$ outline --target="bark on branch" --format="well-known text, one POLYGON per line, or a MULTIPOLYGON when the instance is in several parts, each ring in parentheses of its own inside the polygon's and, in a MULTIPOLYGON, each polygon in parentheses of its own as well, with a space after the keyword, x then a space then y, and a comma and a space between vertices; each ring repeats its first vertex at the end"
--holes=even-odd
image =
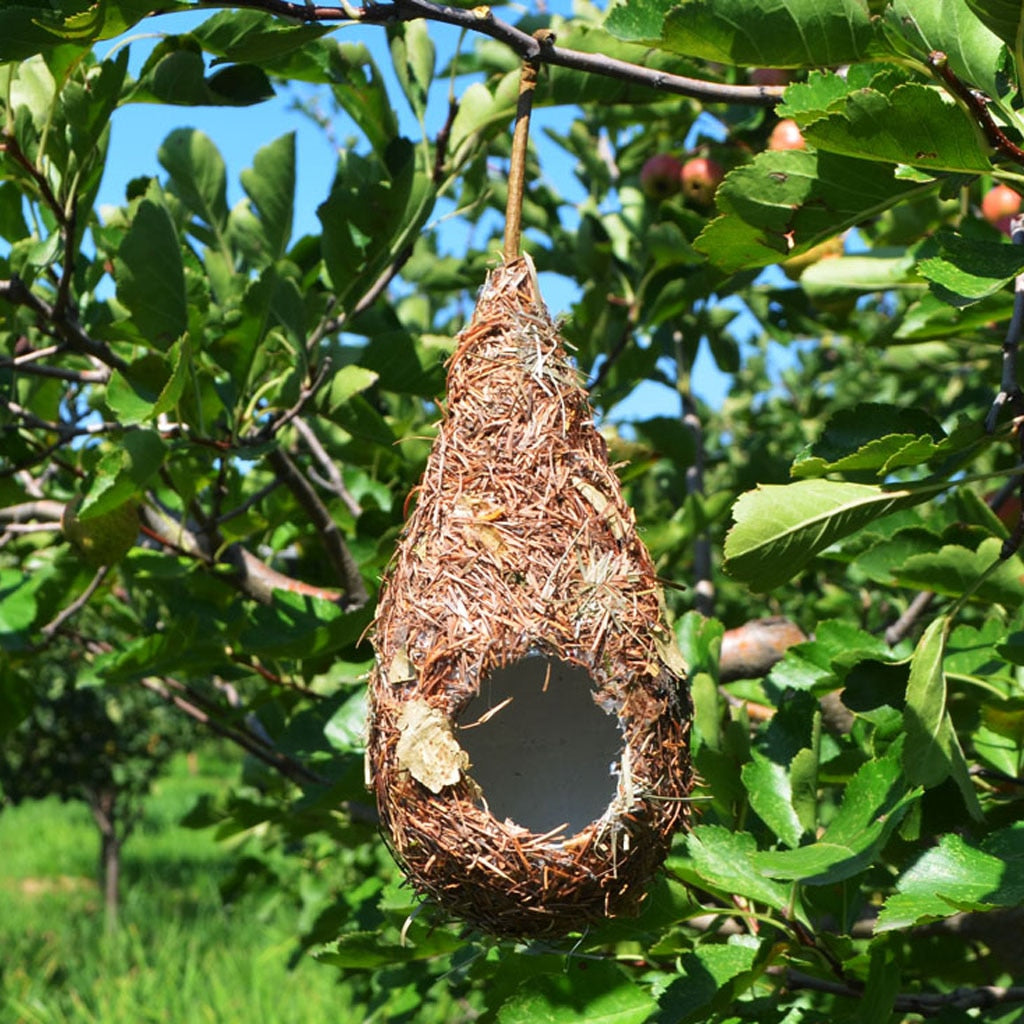
POLYGON ((772 106, 780 101, 783 91, 782 86, 728 85, 677 75, 599 54, 583 52, 540 41, 530 34, 494 16, 489 6, 480 6, 464 10, 424 0, 392 0, 382 3, 370 3, 364 7, 315 5, 285 0, 235 0, 234 6, 260 10, 305 22, 354 21, 365 24, 389 24, 423 19, 451 25, 487 36, 505 44, 523 60, 563 67, 645 86, 661 92, 685 96, 708 102, 742 103, 760 106, 772 106))

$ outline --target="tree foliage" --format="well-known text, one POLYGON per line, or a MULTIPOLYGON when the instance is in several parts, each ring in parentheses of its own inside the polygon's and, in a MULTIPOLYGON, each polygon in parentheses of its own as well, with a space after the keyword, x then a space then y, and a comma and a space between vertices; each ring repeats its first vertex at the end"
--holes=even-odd
POLYGON ((236 883, 271 882, 302 907, 299 946, 338 971, 374 1019, 782 1021, 1014 1020, 1024 996, 1019 936, 1024 867, 1023 567, 1016 551, 1020 413, 1014 283, 1024 268, 1023 252, 979 214, 992 181, 1023 184, 1021 11, 1000 0, 842 0, 823 9, 819 0, 623 0, 606 13, 581 2, 570 17, 525 14, 514 27, 491 12, 396 0, 351 10, 256 0, 165 33, 136 67, 128 40, 99 57, 96 44, 148 23, 148 2, 0 3, 0 431, 0 641, 3 647, 0 736, 37 712, 49 666, 78 655, 77 686, 118 694, 144 687, 241 744, 253 759, 233 795, 197 808, 190 821, 250 837, 236 883), (691 671, 699 821, 677 844, 639 919, 614 921, 561 947, 499 945, 415 910, 374 830, 362 783, 362 723, 372 602, 426 456, 453 338, 497 250, 520 56, 541 63, 537 103, 560 109, 561 121, 532 152, 523 227, 539 271, 569 280, 576 297, 564 327, 660 574, 691 671), (126 182, 120 206, 95 208, 123 105, 252 105, 291 89, 307 113, 326 107, 347 132, 327 194, 297 196, 295 135, 267 139, 240 180, 242 200, 230 206, 226 164, 215 140, 187 126, 169 131, 148 176, 126 182), (719 682, 723 630, 784 613, 809 636, 756 678, 719 682), (639 171, 658 152, 713 157, 727 172, 711 207, 643 194, 639 171), (73 500, 82 528, 138 515, 138 542, 114 565, 97 568, 59 532, 62 509, 73 500), (711 407, 696 397, 699 355, 732 378, 727 398, 711 407), (790 69, 785 92, 742 87, 750 66, 790 69), (469 29, 449 63, 438 60, 432 21, 469 29), (805 148, 765 148, 779 117, 797 122, 805 148), (650 414, 651 384, 676 391, 679 414, 650 414), (298 205, 314 207, 321 231, 295 238, 298 205), (450 224, 465 224, 464 249, 452 251, 450 224), (846 248, 816 259, 837 235, 846 248), (364 27, 333 31, 346 15, 364 27))

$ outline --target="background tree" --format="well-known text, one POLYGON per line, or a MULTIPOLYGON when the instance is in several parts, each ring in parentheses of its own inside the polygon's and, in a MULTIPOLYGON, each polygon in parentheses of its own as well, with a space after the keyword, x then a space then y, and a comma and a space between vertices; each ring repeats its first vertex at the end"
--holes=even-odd
POLYGON ((80 800, 88 806, 100 836, 99 870, 108 930, 116 928, 120 898, 122 849, 141 819, 144 799, 172 753, 183 749, 195 733, 188 718, 174 713, 145 691, 128 690, 118 695, 97 687, 76 687, 73 674, 67 674, 38 695, 29 717, 5 736, 4 757, 0 765, 0 802, 11 805, 27 800, 55 796, 62 800, 80 800))
POLYGON ((1021 11, 997 0, 840 0, 823 19, 819 1, 639 0, 505 21, 489 8, 464 10, 405 0, 354 8, 253 0, 162 38, 133 75, 126 44, 99 60, 92 47, 147 21, 147 4, 53 0, 45 8, 0 4, 3 109, 0 284, 2 412, 0 630, 5 656, 0 725, 7 732, 42 700, 45 669, 73 645, 101 687, 145 687, 239 742, 257 761, 231 798, 197 808, 192 822, 253 833, 244 870, 302 898, 306 925, 298 947, 337 969, 371 1015, 392 1019, 756 1021, 1015 1020, 1024 996, 1014 945, 1024 884, 1021 525, 997 517, 1020 479, 1018 350, 1024 253, 982 214, 992 180, 1021 184, 1021 11), (524 214, 527 244, 540 270, 569 279, 577 296, 565 327, 660 574, 686 588, 666 595, 692 675, 700 821, 677 845, 639 920, 611 922, 560 947, 501 946, 416 910, 373 829, 362 786, 361 725, 373 598, 425 458, 452 340, 497 249, 520 59, 541 64, 537 104, 562 107, 565 121, 534 155, 524 214), (119 209, 94 209, 118 107, 130 103, 249 105, 302 82, 301 106, 350 124, 329 194, 312 198, 322 231, 295 239, 295 137, 268 140, 240 181, 246 198, 229 208, 225 165, 213 139, 185 127, 168 134, 152 176, 128 182, 119 209), (723 630, 782 613, 811 636, 767 671, 718 674, 723 630), (662 154, 704 161, 697 185, 643 190, 646 161, 662 154), (702 349, 733 379, 721 408, 695 397, 693 370, 702 349), (387 35, 394 90, 364 45, 331 30, 341 21, 387 35), (655 416, 634 393, 646 381, 676 390, 679 411, 655 416), (432 22, 465 30, 451 63, 438 67, 432 22), (57 509, 79 498, 76 548, 59 539, 57 509), (138 514, 138 541, 120 559, 110 526, 138 514), (784 69, 788 86, 754 84, 753 68, 784 69), (406 103, 420 135, 404 137, 395 109, 406 103), (451 252, 450 223, 467 224, 465 250, 451 252), (323 885, 329 861, 344 880, 323 885))

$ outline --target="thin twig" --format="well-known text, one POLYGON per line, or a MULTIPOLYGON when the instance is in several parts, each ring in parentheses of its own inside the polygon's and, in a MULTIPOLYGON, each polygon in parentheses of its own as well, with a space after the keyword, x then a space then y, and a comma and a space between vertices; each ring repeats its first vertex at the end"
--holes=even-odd
POLYGON ((595 53, 588 53, 541 43, 530 34, 494 16, 487 5, 464 9, 432 3, 428 0, 394 0, 382 3, 369 3, 363 8, 330 7, 283 0, 235 0, 234 6, 261 10, 305 22, 357 21, 364 24, 385 24, 423 19, 448 24, 488 36, 506 45, 522 59, 564 67, 644 86, 662 92, 690 97, 712 103, 742 103, 760 106, 773 106, 781 100, 784 89, 778 86, 728 85, 673 74, 595 53))
POLYGON ((72 618, 85 606, 103 582, 110 570, 110 566, 101 566, 96 572, 93 578, 80 595, 48 623, 42 627, 40 631, 44 638, 48 641, 72 618))
MULTIPOLYGON (((1015 278, 1013 312, 1002 347, 1001 379, 1000 388, 986 419, 986 428, 990 434, 994 431, 999 414, 1004 406, 1009 405, 1014 414, 1020 415, 1023 397, 1018 380, 1018 357, 1021 334, 1024 327, 1024 273, 1015 278)), ((1024 215, 1018 215, 1011 220, 1011 239, 1014 245, 1024 245, 1024 215)))
POLYGON ((105 345, 96 341, 87 334, 73 317, 71 310, 66 308, 60 315, 56 309, 26 286, 18 276, 5 280, 0 280, 0 299, 31 309, 46 323, 50 325, 61 339, 72 349, 94 357, 104 364, 123 373, 127 372, 129 366, 105 345))
POLYGON ((325 358, 318 367, 311 381, 303 387, 295 403, 288 409, 283 412, 258 432, 258 436, 252 439, 255 444, 271 439, 285 426, 301 413, 309 401, 313 398, 329 377, 331 362, 330 358, 325 358))
MULTIPOLYGON (((1024 987, 981 986, 974 988, 961 988, 945 993, 909 993, 896 995, 892 1008, 899 1013, 915 1013, 925 1016, 937 1016, 946 1008, 965 1010, 1024 1002, 1024 987)), ((780 966, 767 967, 767 974, 782 978, 787 989, 815 991, 861 1000, 865 993, 863 987, 842 982, 819 978, 801 971, 780 966)))
POLYGON ((935 592, 919 592, 898 619, 885 630, 885 641, 890 646, 894 646, 907 636, 922 614, 928 609, 935 597, 935 592))
POLYGON ((529 124, 538 75, 538 66, 535 60, 525 60, 522 65, 508 177, 508 191, 506 207, 506 221, 504 237, 504 258, 509 264, 520 256, 522 207, 525 189, 529 136, 529 124))
MULTIPOLYGON (((702 500, 704 493, 704 472, 705 456, 703 427, 697 407, 689 388, 689 370, 687 366, 681 331, 675 333, 675 344, 677 388, 681 404, 681 421, 694 440, 694 461, 685 471, 685 487, 687 496, 698 502, 702 500)), ((710 533, 706 528, 698 530, 694 539, 693 548, 694 609, 703 615, 710 617, 714 612, 715 592, 712 562, 712 549, 710 533)))
POLYGON ((328 488, 344 503, 355 519, 362 515, 362 508, 348 489, 336 465, 324 448, 314 431, 301 417, 297 417, 292 424, 306 446, 326 472, 328 488))
POLYGON ((354 610, 366 604, 368 595, 356 562, 348 549, 340 530, 314 489, 287 453, 282 448, 273 448, 268 455, 268 460, 278 477, 290 490, 306 512, 322 540, 328 557, 344 588, 346 595, 345 607, 354 610))
POLYGON ((950 92, 965 105, 978 124, 990 145, 1003 157, 1024 166, 1024 151, 1009 139, 993 118, 987 106, 987 98, 981 93, 959 78, 950 68, 947 55, 941 51, 932 51, 929 56, 928 63, 939 76, 950 92))

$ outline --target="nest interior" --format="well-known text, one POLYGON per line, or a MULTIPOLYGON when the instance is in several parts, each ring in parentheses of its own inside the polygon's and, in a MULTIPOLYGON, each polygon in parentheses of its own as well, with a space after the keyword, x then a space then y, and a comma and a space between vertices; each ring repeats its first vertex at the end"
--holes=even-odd
POLYGON ((383 588, 374 628, 376 666, 371 676, 368 762, 382 822, 392 850, 414 885, 452 913, 495 934, 521 936, 578 931, 599 918, 635 911, 649 879, 664 859, 672 834, 686 823, 692 776, 687 747, 691 712, 683 665, 665 624, 655 574, 560 336, 541 301, 532 263, 524 256, 491 272, 449 364, 447 406, 408 522, 383 588))

